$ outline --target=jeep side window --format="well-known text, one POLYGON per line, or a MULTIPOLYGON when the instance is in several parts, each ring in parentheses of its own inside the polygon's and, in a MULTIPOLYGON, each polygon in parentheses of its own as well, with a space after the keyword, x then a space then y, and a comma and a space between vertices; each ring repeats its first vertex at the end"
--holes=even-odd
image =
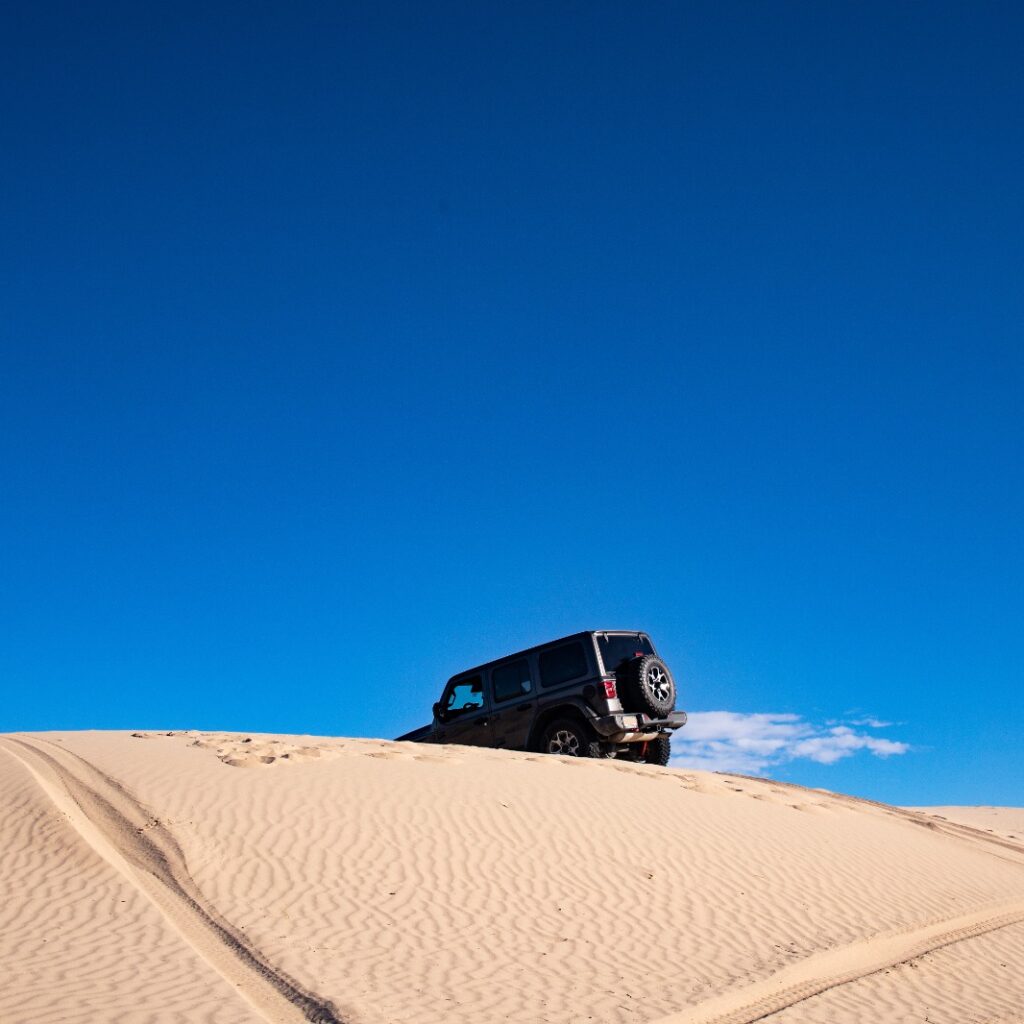
POLYGON ((500 702, 529 693, 532 687, 528 663, 524 658, 507 665, 500 666, 492 671, 492 682, 495 702, 500 702))
POLYGON ((450 719, 483 706, 484 701, 482 681, 482 677, 477 675, 469 678, 459 680, 451 687, 445 700, 444 709, 446 718, 450 719))
POLYGON ((539 666, 542 686, 549 687, 587 675, 589 670, 583 646, 579 641, 542 652, 539 659, 539 666))

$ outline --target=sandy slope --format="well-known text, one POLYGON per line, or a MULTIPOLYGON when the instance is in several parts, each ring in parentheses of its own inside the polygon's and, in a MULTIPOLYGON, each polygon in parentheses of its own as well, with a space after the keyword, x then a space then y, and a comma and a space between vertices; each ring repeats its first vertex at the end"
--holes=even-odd
POLYGON ((761 780, 464 748, 293 737, 79 733, 0 737, 0 963, 0 1022, 19 1022, 414 1022, 755 1021, 1006 1022, 1024 1020, 1024 842, 941 818, 761 780))
POLYGON ((997 806, 930 806, 926 807, 908 808, 932 817, 969 826, 1003 838, 1018 840, 1024 843, 1024 808, 997 806))

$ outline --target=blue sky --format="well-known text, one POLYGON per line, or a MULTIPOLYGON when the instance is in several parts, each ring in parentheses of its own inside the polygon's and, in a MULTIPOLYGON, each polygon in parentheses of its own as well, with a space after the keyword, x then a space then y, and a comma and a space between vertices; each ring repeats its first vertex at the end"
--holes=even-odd
POLYGON ((0 187, 0 729, 184 727, 392 736, 421 723, 446 676, 465 666, 584 627, 647 628, 678 676, 684 706, 696 713, 686 756, 901 803, 1024 803, 1021 763, 1024 576, 1021 386, 1024 375, 1024 145, 1020 10, 1015 4, 323 5, 67 6, 42 3, 4 13, 0 187))

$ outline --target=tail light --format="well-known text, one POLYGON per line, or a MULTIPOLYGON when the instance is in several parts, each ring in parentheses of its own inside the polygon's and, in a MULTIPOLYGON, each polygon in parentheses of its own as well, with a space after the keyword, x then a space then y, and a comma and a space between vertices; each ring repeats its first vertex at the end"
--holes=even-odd
POLYGON ((602 683, 605 697, 609 700, 617 699, 617 687, 615 678, 603 678, 602 683))

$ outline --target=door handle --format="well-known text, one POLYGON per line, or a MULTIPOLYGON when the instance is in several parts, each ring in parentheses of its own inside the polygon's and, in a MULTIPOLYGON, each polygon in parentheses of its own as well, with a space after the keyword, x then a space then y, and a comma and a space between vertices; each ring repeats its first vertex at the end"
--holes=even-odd
POLYGON ((522 704, 517 707, 517 712, 525 712, 533 709, 534 704, 530 703, 525 703, 527 704, 522 704))

